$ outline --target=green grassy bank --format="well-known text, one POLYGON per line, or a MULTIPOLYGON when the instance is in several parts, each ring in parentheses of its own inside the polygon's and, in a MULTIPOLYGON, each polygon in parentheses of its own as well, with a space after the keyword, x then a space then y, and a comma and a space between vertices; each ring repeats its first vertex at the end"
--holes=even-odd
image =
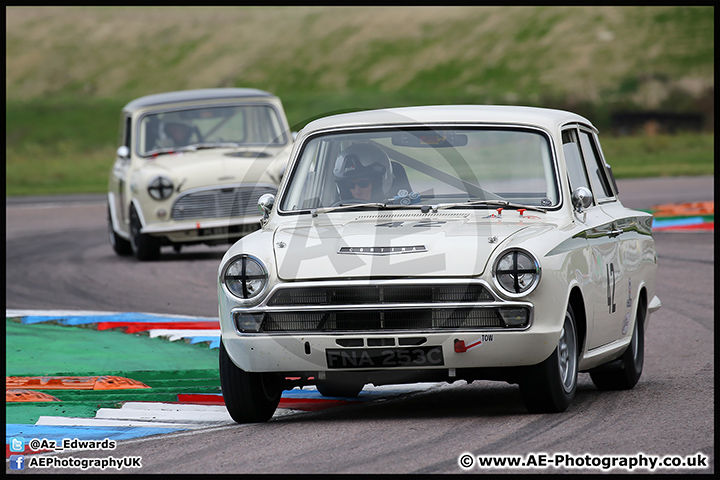
POLYGON ((130 7, 6 7, 6 195, 24 195, 104 192, 116 145, 119 110, 130 100, 148 94, 193 88, 250 87, 272 92, 282 98, 292 128, 297 131, 310 120, 328 114, 361 109, 430 104, 514 104, 566 109, 588 117, 600 130, 605 153, 618 177, 714 174, 714 6, 628 6, 398 7, 130 7), (703 115, 704 133, 614 139, 613 113, 651 111, 703 115))
MULTIPOLYGON (((114 160, 119 117, 124 101, 93 100, 81 102, 55 102, 33 101, 8 103, 6 111, 6 196, 69 194, 76 193, 106 193, 108 175, 114 160)), ((688 175, 714 175, 714 133, 684 133, 673 135, 614 136, 601 131, 601 140, 604 152, 617 178, 688 175)), ((296 99, 291 96, 284 99, 289 120, 294 129, 299 129, 310 120, 325 113, 381 107, 382 98, 363 99, 357 104, 346 98, 339 99, 333 104, 329 98, 326 105, 308 108, 303 98, 296 99)), ((387 102, 394 106, 415 104, 401 99, 387 102)))

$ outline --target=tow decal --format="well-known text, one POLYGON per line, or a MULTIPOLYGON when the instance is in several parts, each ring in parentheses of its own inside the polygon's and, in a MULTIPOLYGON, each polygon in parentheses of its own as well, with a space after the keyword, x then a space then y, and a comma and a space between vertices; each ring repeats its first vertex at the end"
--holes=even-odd
POLYGON ((483 334, 479 339, 467 345, 464 340, 456 339, 454 341, 454 351, 457 353, 463 353, 470 349, 480 345, 484 342, 494 342, 494 334, 483 334))

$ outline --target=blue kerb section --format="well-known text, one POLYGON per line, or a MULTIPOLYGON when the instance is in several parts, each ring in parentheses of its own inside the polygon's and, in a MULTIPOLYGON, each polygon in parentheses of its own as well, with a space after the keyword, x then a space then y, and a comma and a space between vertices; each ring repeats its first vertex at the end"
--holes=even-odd
POLYGON ((22 324, 31 324, 52 321, 56 321, 63 325, 72 326, 104 322, 178 322, 197 321, 197 319, 192 317, 185 318, 171 317, 139 313, 120 313, 122 314, 100 315, 58 316, 24 316, 21 320, 22 324))
POLYGON ((209 348, 219 348, 220 336, 208 336, 186 337, 190 339, 190 344, 193 344, 205 342, 210 342, 209 348))
POLYGON ((156 428, 134 427, 106 427, 72 426, 33 425, 15 424, 6 424, 6 445, 12 437, 22 437, 27 441, 34 438, 54 440, 60 444, 64 438, 87 440, 102 440, 106 438, 113 440, 125 440, 153 435, 171 433, 176 431, 187 430, 186 428, 156 428))
MULTIPOLYGON (((293 388, 295 389, 283 391, 281 396, 284 398, 314 398, 318 399, 335 398, 345 398, 343 397, 326 397, 322 395, 315 389, 303 389, 293 388)), ((384 397, 408 393, 407 391, 393 390, 385 390, 379 391, 361 391, 358 397, 351 397, 356 400, 360 399, 361 400, 365 397, 384 397)), ((206 395, 214 395, 222 398, 222 393, 216 394, 203 394, 206 395)))
POLYGON ((295 389, 282 392, 282 397, 287 398, 324 398, 316 389, 310 390, 304 390, 295 389))
POLYGON ((368 400, 368 397, 376 397, 380 398, 409 393, 408 391, 394 390, 385 390, 361 391, 357 397, 327 397, 322 395, 315 389, 301 389, 303 390, 297 389, 287 390, 282 392, 282 397, 287 398, 303 398, 330 399, 345 398, 355 400, 368 400))
POLYGON ((687 218, 676 219, 666 220, 659 219, 654 219, 653 224, 653 228, 663 228, 672 227, 693 225, 705 223, 703 217, 689 217, 687 218))

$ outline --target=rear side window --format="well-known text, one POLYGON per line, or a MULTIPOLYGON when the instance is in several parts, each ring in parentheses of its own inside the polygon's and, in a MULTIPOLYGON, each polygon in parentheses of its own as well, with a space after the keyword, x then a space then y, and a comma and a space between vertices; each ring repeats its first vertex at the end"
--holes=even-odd
POLYGON ((569 129, 562 132, 563 149, 571 190, 572 191, 580 187, 584 187, 590 189, 588 178, 584 163, 581 149, 578 137, 577 130, 573 129, 569 129))
POLYGON ((580 140, 584 157, 587 163, 590 180, 594 194, 599 199, 607 199, 613 197, 613 193, 611 189, 606 175, 604 163, 600 155, 593 137, 590 132, 580 130, 580 140))
POLYGON ((127 146, 129 149, 131 146, 131 117, 124 114, 121 114, 120 120, 118 142, 118 146, 127 146))

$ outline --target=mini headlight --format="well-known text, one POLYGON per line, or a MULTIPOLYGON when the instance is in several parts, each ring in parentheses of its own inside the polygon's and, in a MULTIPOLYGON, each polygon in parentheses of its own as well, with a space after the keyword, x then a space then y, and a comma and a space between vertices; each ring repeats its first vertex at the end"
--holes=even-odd
POLYGON ((225 269, 222 279, 226 287, 232 294, 241 299, 250 299, 262 292, 267 285, 268 279, 267 271, 261 262, 253 257, 246 255, 242 255, 231 261, 225 269))
POLYGON ((162 200, 169 197, 173 191, 173 185, 172 180, 166 177, 162 176, 155 176, 148 184, 148 192, 151 197, 157 200, 162 200))
POLYGON ((510 296, 523 296, 529 294, 539 283, 541 270, 539 263, 531 253, 521 249, 510 249, 497 258, 493 270, 493 276, 496 286, 510 296))

